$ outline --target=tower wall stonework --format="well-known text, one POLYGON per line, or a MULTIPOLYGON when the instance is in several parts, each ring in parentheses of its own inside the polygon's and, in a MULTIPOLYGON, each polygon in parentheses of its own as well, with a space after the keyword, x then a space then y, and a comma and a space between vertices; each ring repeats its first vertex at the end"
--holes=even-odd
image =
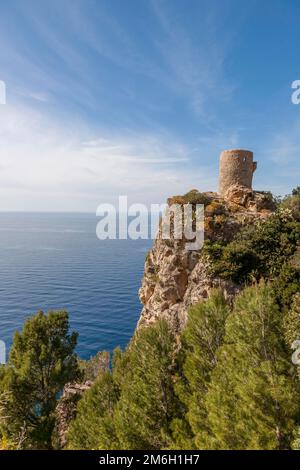
POLYGON ((234 185, 240 185, 252 189, 252 184, 253 174, 257 167, 257 163, 253 161, 253 152, 247 150, 237 149, 223 151, 220 156, 220 163, 219 186, 219 192, 223 197, 229 188, 234 185))

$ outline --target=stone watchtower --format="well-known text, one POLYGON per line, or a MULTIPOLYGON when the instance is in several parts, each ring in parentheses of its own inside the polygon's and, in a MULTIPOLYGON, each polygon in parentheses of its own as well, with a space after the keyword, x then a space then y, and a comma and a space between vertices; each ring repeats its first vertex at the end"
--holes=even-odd
POLYGON ((224 197, 228 189, 233 185, 237 185, 252 189, 252 184, 253 174, 257 167, 257 162, 253 162, 253 154, 251 151, 239 149, 234 149, 232 150, 227 150, 222 152, 220 156, 219 192, 219 194, 224 197))

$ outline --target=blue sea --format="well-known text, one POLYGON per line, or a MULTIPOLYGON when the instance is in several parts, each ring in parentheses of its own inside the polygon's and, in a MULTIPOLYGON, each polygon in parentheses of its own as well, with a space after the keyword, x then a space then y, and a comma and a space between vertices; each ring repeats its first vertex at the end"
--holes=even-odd
POLYGON ((85 214, 19 213, 0 213, 0 339, 5 341, 8 352, 15 331, 21 329, 25 319, 40 310, 47 312, 52 309, 66 309, 69 314, 71 328, 79 333, 77 352, 83 358, 87 359, 100 350, 112 350, 119 344, 123 349, 130 339, 142 308, 138 298, 138 290, 141 284, 145 257, 152 244, 152 240, 110 240, 100 241, 96 235, 96 227, 98 220, 95 215, 85 214))

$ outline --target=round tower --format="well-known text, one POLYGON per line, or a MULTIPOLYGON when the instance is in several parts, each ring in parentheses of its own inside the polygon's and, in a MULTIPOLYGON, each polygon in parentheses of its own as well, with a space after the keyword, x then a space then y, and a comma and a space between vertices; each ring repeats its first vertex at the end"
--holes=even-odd
POLYGON ((224 196, 231 185, 240 185, 252 189, 252 184, 253 174, 257 167, 257 163, 253 161, 253 152, 247 150, 237 149, 223 151, 220 156, 219 190, 220 195, 224 196))

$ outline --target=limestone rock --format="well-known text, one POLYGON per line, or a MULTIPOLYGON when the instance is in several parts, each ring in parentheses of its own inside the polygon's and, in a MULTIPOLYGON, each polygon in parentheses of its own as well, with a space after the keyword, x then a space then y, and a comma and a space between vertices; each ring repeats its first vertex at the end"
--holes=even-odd
POLYGON ((53 443, 55 448, 62 448, 66 445, 67 441, 67 433, 69 425, 72 419, 74 419, 76 415, 77 404, 80 399, 86 390, 87 391, 92 385, 92 381, 88 381, 81 384, 73 384, 69 383, 65 385, 62 397, 59 402, 56 408, 56 424, 54 432, 54 441, 53 443))
POLYGON ((252 189, 247 188, 247 187, 236 184, 229 187, 224 196, 225 200, 229 201, 238 205, 240 205, 246 207, 248 203, 252 198, 253 200, 253 193, 252 189))
POLYGON ((275 205, 272 194, 268 192, 254 191, 242 185, 235 184, 230 186, 226 192, 224 198, 228 203, 248 209, 250 211, 258 213, 262 211, 274 211, 275 205))

